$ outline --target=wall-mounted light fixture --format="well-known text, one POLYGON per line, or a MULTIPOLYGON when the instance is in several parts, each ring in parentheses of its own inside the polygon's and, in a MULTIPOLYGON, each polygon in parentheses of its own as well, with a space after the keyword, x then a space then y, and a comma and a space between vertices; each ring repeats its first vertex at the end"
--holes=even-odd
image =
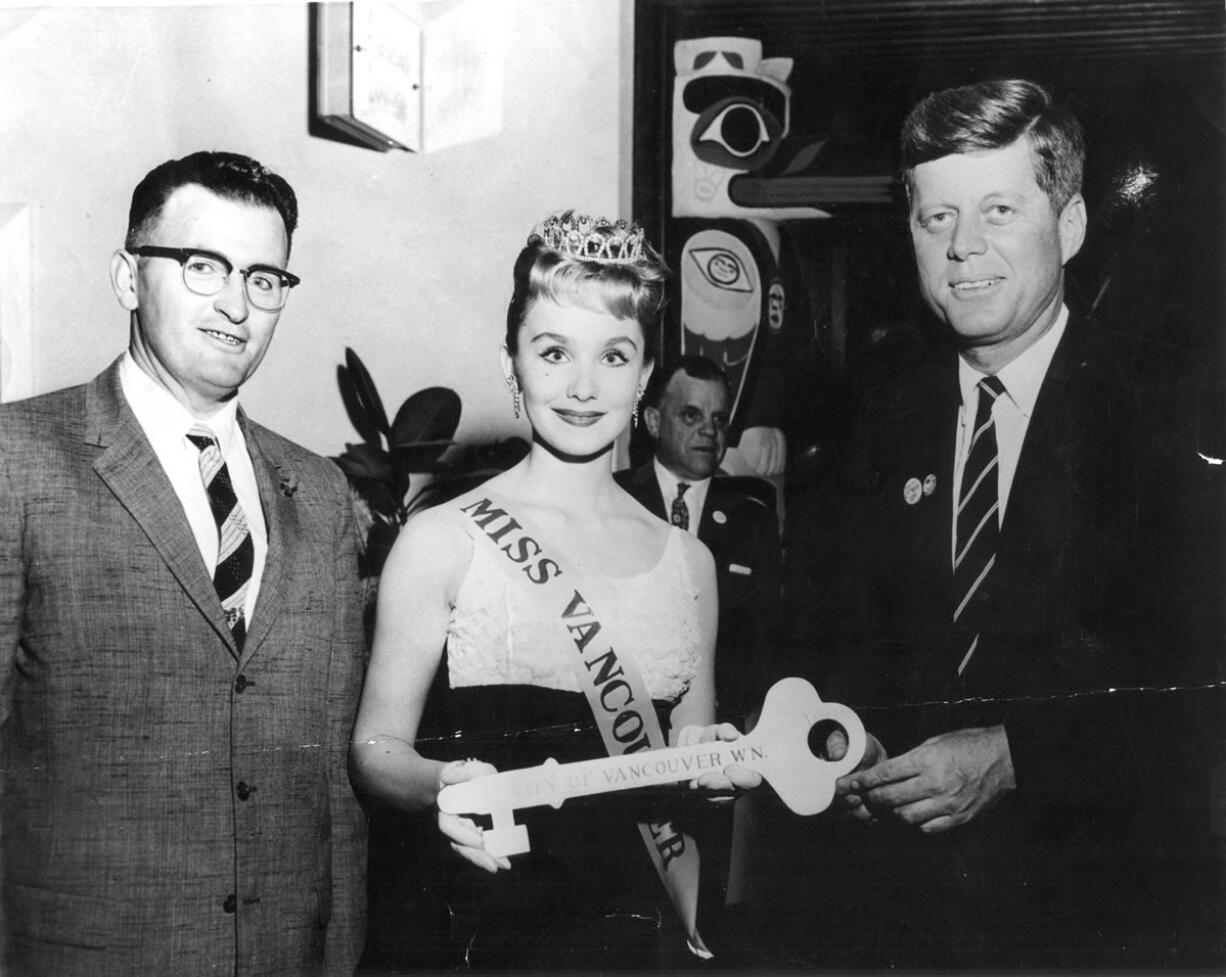
POLYGON ((320 124, 379 151, 398 149, 420 152, 455 145, 498 133, 502 127, 505 10, 497 0, 355 0, 349 3, 315 3, 315 113, 320 124))

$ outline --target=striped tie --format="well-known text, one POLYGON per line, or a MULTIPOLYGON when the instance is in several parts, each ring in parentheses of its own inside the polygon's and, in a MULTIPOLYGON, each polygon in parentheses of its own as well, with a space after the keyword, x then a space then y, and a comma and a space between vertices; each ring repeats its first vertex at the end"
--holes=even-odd
POLYGON ((208 428, 197 425, 188 432, 187 437, 200 451, 199 467, 218 529, 219 545, 216 567, 213 576, 214 585, 223 607, 228 625, 240 649, 245 637, 244 603, 253 567, 254 547, 245 516, 235 494, 228 469, 213 433, 208 428))
POLYGON ((954 593, 958 601, 953 613, 954 650, 958 660, 957 675, 961 676, 977 647, 982 617, 980 602, 974 600, 994 564, 999 530, 998 465, 997 443, 992 411, 997 398, 1006 391, 1002 383, 995 375, 980 380, 974 432, 963 472, 957 513, 954 567, 954 593))
POLYGON ((672 525, 676 526, 683 530, 688 530, 689 520, 688 508, 683 498, 690 485, 689 483, 679 482, 676 496, 671 505, 670 520, 672 525))

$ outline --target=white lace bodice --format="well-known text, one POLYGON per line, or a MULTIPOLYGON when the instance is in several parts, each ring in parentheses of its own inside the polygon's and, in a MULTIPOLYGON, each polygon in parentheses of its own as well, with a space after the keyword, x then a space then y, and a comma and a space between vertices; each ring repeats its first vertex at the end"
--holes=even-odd
MULTIPOLYGON (((553 614, 512 583, 485 546, 475 544, 471 563, 451 609, 447 635, 447 660, 451 688, 498 684, 523 684, 565 691, 580 692, 569 660, 575 654, 572 640, 553 614)), ((684 694, 695 674, 699 655, 698 591, 689 574, 680 530, 671 528, 664 553, 656 565, 644 573, 629 577, 587 576, 580 589, 603 618, 616 619, 620 655, 631 647, 651 698, 672 701, 684 694)))

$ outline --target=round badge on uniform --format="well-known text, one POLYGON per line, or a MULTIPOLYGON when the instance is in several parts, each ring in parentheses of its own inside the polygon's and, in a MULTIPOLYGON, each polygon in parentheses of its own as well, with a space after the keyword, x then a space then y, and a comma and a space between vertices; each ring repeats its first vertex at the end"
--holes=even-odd
POLYGON ((908 505, 915 505, 922 498, 923 491, 920 480, 916 476, 908 479, 904 486, 904 499, 908 505))
POLYGON ((931 496, 935 490, 937 480, 935 474, 929 474, 924 478, 922 489, 924 496, 931 496))
POLYGON ((727 517, 723 511, 719 510, 714 510, 712 513, 712 520, 716 523, 722 525, 727 522, 727 517))

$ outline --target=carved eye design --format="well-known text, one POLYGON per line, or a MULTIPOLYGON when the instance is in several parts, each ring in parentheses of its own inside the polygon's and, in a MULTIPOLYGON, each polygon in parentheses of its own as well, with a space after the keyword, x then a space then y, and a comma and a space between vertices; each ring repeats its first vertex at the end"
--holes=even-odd
POLYGON ((693 249, 690 254, 702 276, 713 286, 727 291, 742 292, 750 292, 753 288, 753 283, 740 258, 729 250, 717 247, 693 249))
POLYGON ((786 296, 782 282, 778 280, 772 281, 768 290, 768 328, 773 333, 777 333, 783 328, 786 305, 786 296))
POLYGON ((694 139, 696 147, 715 144, 735 158, 744 159, 756 153, 771 140, 769 129, 758 107, 748 103, 733 103, 722 109, 694 139))

